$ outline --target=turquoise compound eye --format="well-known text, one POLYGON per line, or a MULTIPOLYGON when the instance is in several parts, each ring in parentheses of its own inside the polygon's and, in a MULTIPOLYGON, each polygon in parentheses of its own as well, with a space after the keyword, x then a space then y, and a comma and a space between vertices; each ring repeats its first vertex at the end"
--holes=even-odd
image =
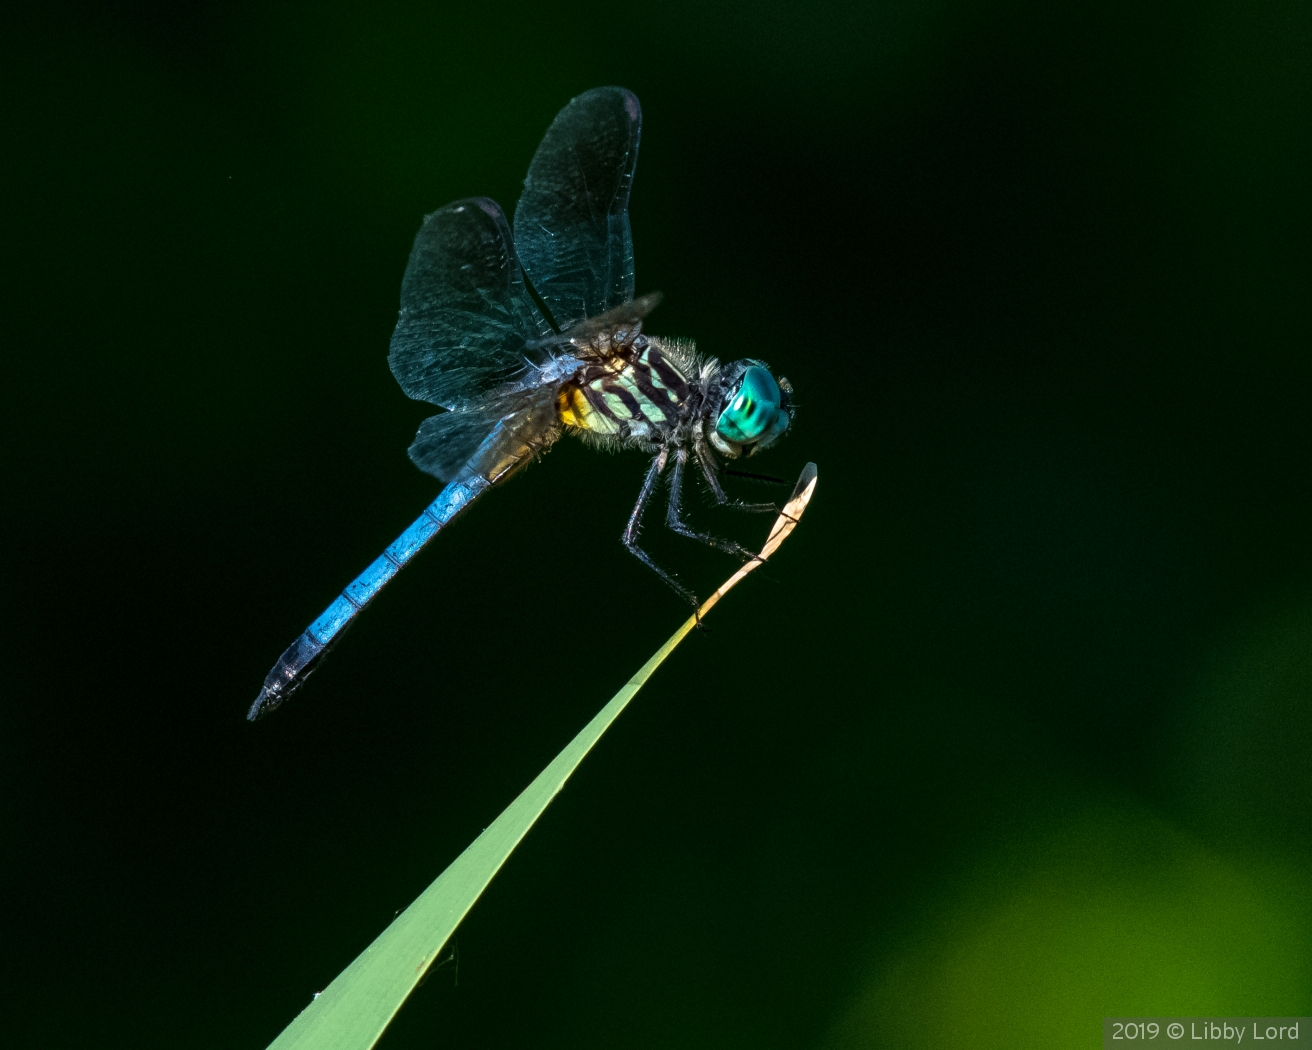
POLYGON ((772 438, 787 428, 788 415, 781 411, 782 394, 773 376, 764 368, 755 365, 747 368, 737 389, 730 397, 719 417, 716 427, 718 433, 727 440, 740 444, 752 444, 769 432, 772 438))

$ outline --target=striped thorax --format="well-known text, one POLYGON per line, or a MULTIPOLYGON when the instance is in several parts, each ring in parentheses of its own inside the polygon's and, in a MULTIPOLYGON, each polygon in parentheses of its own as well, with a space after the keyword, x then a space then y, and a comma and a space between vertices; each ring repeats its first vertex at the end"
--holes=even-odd
POLYGON ((691 353, 681 345, 638 334, 629 339, 598 338, 585 354, 583 366, 559 390, 556 402, 559 422, 585 436, 643 445, 663 440, 690 418, 695 385, 688 374, 695 374, 696 363, 691 353))

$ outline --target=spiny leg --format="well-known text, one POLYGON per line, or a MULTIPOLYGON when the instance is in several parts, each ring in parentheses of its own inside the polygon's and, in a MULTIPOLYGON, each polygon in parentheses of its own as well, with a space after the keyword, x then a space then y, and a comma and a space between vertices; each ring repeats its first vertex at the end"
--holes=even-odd
POLYGON ((687 454, 685 449, 680 448, 677 452, 671 475, 669 498, 666 521, 668 527, 682 536, 700 541, 720 550, 737 556, 744 561, 752 560, 754 555, 736 543, 716 537, 707 533, 695 530, 682 521, 680 514, 683 474, 687 454))
POLYGON ((753 503, 731 500, 724 492, 718 480, 718 466, 706 445, 699 441, 694 445, 699 464, 717 503, 721 506, 752 513, 776 513, 780 510, 774 502, 753 503))
POLYGON ((654 572, 696 609, 700 608, 700 602, 694 594, 682 585, 669 573, 663 569, 643 550, 638 546, 637 539, 642 517, 655 489, 655 484, 667 461, 668 449, 664 449, 654 459, 645 479, 622 539, 624 546, 650 569, 654 572))

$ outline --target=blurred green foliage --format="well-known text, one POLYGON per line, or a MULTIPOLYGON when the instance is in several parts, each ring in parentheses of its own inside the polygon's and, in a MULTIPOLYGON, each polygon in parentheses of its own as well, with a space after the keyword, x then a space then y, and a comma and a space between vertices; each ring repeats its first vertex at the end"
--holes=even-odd
POLYGON ((1180 737, 1177 789, 1195 823, 1216 841, 1259 854, 1289 854, 1305 865, 1312 854, 1312 836, 1307 814, 1312 811, 1312 769, 1307 758, 1312 752, 1312 607, 1304 595, 1297 600, 1283 602, 1238 628, 1228 644, 1218 645, 1190 694, 1180 737))
POLYGON ((1083 806, 987 852, 947 893, 920 908, 902 946, 887 957, 829 1043, 832 1047, 1096 1047, 1102 1044, 1101 1027, 1089 1022, 1104 1016, 1165 1016, 1298 1014, 1308 1002, 1309 893, 1305 873, 1224 855, 1132 802, 1105 802, 1083 806))

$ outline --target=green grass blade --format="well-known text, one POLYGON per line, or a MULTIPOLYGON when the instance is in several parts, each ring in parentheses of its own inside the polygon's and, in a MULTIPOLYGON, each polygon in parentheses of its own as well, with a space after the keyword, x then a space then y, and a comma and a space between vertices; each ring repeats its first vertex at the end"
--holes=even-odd
POLYGON ((812 494, 816 480, 815 464, 807 464, 788 504, 775 523, 758 559, 745 564, 691 616, 508 808, 289 1025, 271 1045, 271 1050, 365 1050, 373 1046, 426 971, 439 957, 452 934, 514 850, 597 741, 656 670, 696 624, 731 588, 772 554, 794 528, 812 494))

